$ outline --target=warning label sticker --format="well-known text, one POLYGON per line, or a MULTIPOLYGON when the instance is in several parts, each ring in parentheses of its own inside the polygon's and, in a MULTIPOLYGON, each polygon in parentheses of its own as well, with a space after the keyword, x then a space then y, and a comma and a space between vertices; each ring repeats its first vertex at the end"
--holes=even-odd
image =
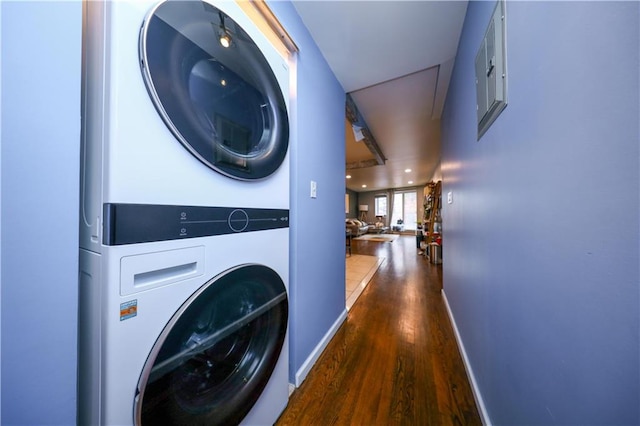
POLYGON ((120 304, 120 322, 137 316, 137 299, 129 301, 120 304))

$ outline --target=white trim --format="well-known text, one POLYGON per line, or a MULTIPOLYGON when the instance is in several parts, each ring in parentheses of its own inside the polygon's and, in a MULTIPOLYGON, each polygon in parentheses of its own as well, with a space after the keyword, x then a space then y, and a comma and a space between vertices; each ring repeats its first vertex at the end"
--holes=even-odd
POLYGON ((295 378, 295 386, 299 387, 305 379, 313 366, 335 334, 347 317, 347 310, 345 309, 340 315, 315 348, 296 373, 295 378))
POLYGON ((491 422, 482 397, 480 390, 478 386, 465 349, 464 344, 459 333, 457 325, 446 296, 444 289, 442 289, 441 292, 454 332, 457 344, 462 357, 466 372, 471 385, 474 398, 478 407, 483 425, 490 426, 491 422))

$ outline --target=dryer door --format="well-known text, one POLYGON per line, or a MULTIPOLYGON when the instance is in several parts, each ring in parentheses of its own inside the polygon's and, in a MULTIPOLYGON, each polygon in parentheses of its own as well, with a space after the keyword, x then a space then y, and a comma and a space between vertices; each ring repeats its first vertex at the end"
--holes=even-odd
POLYGON ((256 44, 238 24, 220 10, 208 3, 199 1, 167 1, 156 6, 145 20, 140 35, 140 53, 143 76, 149 93, 164 122, 179 141, 196 157, 207 166, 227 176, 243 180, 263 179, 276 171, 284 159, 288 148, 289 126, 284 98, 272 68, 256 44))
POLYGON ((250 264, 231 269, 209 281, 188 299, 169 322, 155 344, 144 367, 139 382, 135 405, 135 420, 137 425, 223 425, 239 423, 251 409, 264 389, 278 360, 285 338, 288 316, 288 304, 285 286, 278 274, 266 266, 250 264))

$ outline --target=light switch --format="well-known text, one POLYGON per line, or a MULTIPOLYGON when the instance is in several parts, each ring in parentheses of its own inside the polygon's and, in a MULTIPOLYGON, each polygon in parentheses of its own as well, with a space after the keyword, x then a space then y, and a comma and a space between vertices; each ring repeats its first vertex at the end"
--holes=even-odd
POLYGON ((452 204, 453 202, 453 194, 450 190, 447 195, 447 202, 448 204, 452 204))
POLYGON ((317 198, 317 182, 312 180, 310 183, 310 197, 313 198, 317 198))

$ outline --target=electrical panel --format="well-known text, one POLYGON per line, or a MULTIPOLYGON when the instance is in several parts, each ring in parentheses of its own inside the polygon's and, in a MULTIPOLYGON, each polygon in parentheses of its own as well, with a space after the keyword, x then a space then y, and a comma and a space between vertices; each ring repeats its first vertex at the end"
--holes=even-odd
POLYGON ((505 31, 506 27, 505 0, 498 0, 475 60, 477 107, 478 141, 507 105, 507 84, 505 31))

